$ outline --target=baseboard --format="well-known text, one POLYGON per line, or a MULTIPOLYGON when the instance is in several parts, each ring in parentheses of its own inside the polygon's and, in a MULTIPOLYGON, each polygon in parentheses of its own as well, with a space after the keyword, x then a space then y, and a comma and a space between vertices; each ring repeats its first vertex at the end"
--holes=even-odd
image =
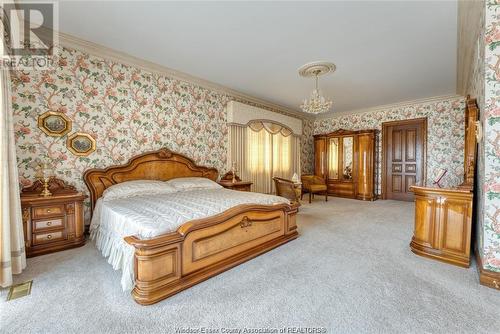
POLYGON ((500 290, 500 272, 495 272, 488 270, 484 269, 481 257, 476 246, 475 249, 476 259, 479 276, 480 284, 494 289, 500 290))

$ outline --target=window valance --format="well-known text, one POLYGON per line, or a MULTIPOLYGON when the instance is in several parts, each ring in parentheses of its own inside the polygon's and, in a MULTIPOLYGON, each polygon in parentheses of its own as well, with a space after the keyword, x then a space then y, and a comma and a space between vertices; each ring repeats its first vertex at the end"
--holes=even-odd
POLYGON ((275 134, 280 133, 284 136, 287 137, 293 134, 293 132, 288 128, 287 127, 277 123, 267 121, 263 121, 257 120, 249 123, 248 126, 250 128, 254 131, 258 132, 264 128, 265 130, 271 134, 275 134))
POLYGON ((260 126, 260 130, 264 126, 269 133, 285 131, 281 133, 286 136, 286 133, 298 136, 302 136, 302 120, 297 118, 285 115, 234 101, 229 101, 227 107, 227 123, 233 125, 248 126, 255 130, 260 126), (259 122, 263 123, 262 125, 254 125, 259 122), (268 125, 264 125, 264 123, 270 123, 268 125), (276 129, 280 126, 279 130, 276 129))

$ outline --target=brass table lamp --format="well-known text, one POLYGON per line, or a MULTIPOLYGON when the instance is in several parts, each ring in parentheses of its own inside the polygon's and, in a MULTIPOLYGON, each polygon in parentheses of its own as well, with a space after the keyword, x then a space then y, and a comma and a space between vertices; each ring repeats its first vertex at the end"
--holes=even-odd
POLYGON ((52 195, 52 194, 49 189, 49 183, 50 179, 54 177, 50 162, 45 161, 39 164, 35 177, 42 182, 43 186, 43 189, 39 196, 47 197, 52 195))

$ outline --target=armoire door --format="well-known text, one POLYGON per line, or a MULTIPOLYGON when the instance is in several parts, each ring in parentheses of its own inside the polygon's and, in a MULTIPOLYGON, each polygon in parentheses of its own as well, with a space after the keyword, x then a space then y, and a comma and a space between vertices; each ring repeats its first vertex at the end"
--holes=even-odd
POLYGON ((406 201, 414 201, 414 194, 410 190, 410 186, 424 182, 425 156, 426 128, 426 119, 415 119, 383 123, 383 168, 382 172, 383 182, 383 195, 385 199, 390 199, 406 201))
POLYGON ((327 152, 326 137, 316 137, 314 140, 314 174, 323 178, 326 178, 326 166, 327 152))
POLYGON ((357 184, 356 195, 358 199, 365 200, 375 200, 374 176, 375 170, 374 172, 375 134, 374 130, 368 132, 362 132, 357 135, 357 143, 356 147, 357 151, 357 165, 356 172, 357 184))

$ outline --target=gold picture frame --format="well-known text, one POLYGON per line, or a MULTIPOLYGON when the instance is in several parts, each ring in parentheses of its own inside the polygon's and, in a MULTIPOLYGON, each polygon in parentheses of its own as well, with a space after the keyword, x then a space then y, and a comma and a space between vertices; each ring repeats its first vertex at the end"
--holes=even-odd
POLYGON ((87 156, 96 150, 96 142, 94 138, 90 134, 81 132, 77 132, 70 135, 67 140, 67 149, 77 156, 87 156))
POLYGON ((57 137, 61 137, 69 133, 72 129, 72 122, 64 113, 52 111, 48 111, 38 116, 38 128, 46 134, 50 136, 57 137))

